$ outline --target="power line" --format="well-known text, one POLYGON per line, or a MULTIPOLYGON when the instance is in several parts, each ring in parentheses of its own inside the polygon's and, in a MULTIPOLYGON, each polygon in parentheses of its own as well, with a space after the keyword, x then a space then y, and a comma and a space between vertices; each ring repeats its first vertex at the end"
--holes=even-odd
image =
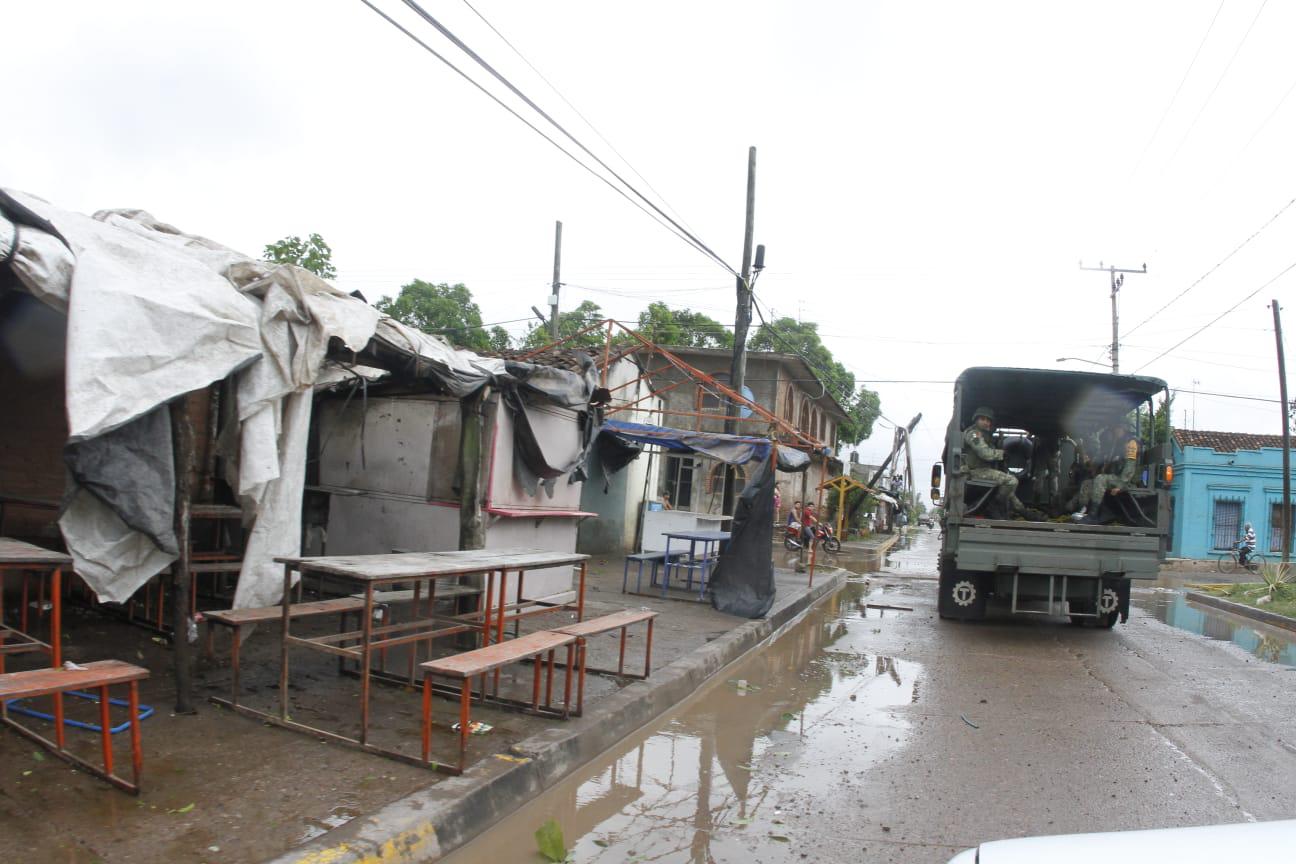
POLYGON ((1296 198, 1293 198, 1268 220, 1211 268, 1182 291, 1145 319, 1124 333, 1126 337, 1150 321, 1171 305, 1177 301, 1212 274, 1274 222, 1296 202, 1296 198))
POLYGON ((1162 357, 1167 355, 1193 338, 1235 310, 1271 284, 1296 267, 1296 262, 1293 262, 1273 277, 1221 314, 1179 342, 1157 355, 1134 371, 1136 373, 1162 357))
POLYGON ((464 4, 493 32, 513 51, 515 55, 543 81, 567 107, 571 109, 586 125, 630 170, 637 177, 642 181, 653 194, 657 196, 685 227, 689 227, 680 214, 665 198, 594 125, 573 103, 569 101, 547 77, 490 21, 468 0, 463 0, 464 4))
POLYGON ((681 239, 701 252, 719 263, 728 271, 729 266, 715 258, 714 253, 694 243, 684 234, 677 231, 614 184, 607 178, 601 175, 513 109, 433 48, 374 4, 371 0, 359 0, 366 6, 441 62, 565 155, 574 162, 681 239))
POLYGON ((1221 0, 1210 23, 1197 48, 1175 91, 1165 108, 1152 134, 1146 143, 1131 173, 1131 177, 1138 171, 1151 145, 1155 139, 1191 72, 1224 6, 1224 0, 1221 0))
MULTIPOLYGON (((684 235, 701 251, 734 276, 738 276, 738 272, 692 233, 659 207, 586 146, 548 113, 429 13, 416 0, 401 0, 405 5, 450 41, 499 82, 547 121, 650 208, 671 224, 676 230, 684 235)), ((370 0, 360 0, 368 5, 370 0)))
POLYGON ((1247 40, 1263 10, 1267 4, 1268 0, 1262 0, 1260 6, 1250 24, 1240 40, 1219 78, 1201 106, 1171 156, 1169 161, 1173 161, 1178 154, 1223 81, 1247 40))
POLYGON ((1216 393, 1197 390, 1197 391, 1180 388, 1170 388, 1172 393, 1192 394, 1202 396, 1214 397, 1250 401, 1256 401, 1269 403, 1280 404, 1281 400, 1270 398, 1245 395, 1216 393))

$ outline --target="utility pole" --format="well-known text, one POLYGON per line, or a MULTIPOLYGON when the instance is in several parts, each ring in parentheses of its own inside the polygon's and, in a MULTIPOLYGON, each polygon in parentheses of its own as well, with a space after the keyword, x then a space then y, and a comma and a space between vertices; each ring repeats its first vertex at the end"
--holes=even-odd
POLYGON ((552 293, 549 299, 550 313, 549 327, 551 339, 555 341, 559 338, 559 325, 558 308, 560 285, 561 244, 562 238, 562 221, 556 221, 552 293))
POLYGON ((1290 427, 1286 377, 1284 347, 1281 327, 1279 303, 1275 298, 1272 302, 1276 341, 1281 407, 1283 416, 1282 437, 1283 452, 1282 457, 1283 483, 1283 497, 1281 513, 1282 547, 1282 561, 1285 565, 1290 559, 1292 523, 1290 477, 1290 427))
POLYGON ((1147 270, 1145 262, 1140 270, 1118 268, 1113 266, 1104 267, 1101 261, 1098 267, 1086 267, 1080 262, 1080 270, 1109 272, 1111 284, 1112 330, 1111 356, 1112 374, 1119 374, 1119 354, 1118 293, 1123 284, 1124 274, 1130 273, 1137 274, 1146 274, 1147 270))
MULTIPOLYGON (((754 225, 756 149, 753 145, 749 149, 746 200, 746 213, 741 271, 736 281, 737 300, 735 318, 734 344, 729 387, 740 394, 744 385, 746 364, 746 341, 751 319, 751 269, 754 225)), ((734 507, 733 489, 735 474, 733 466, 728 464, 725 471, 725 484, 723 492, 722 513, 732 515, 734 507)), ((739 405, 727 400, 726 418, 724 428, 726 434, 736 433, 739 405)))

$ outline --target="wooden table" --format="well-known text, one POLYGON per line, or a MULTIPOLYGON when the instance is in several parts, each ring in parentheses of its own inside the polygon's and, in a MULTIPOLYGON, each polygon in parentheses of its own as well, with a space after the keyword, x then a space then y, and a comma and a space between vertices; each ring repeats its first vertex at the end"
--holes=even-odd
MULTIPOLYGON (((5 657, 10 654, 41 652, 49 654, 51 668, 58 668, 62 666, 61 646, 62 568, 70 568, 73 562, 69 556, 13 539, 0 537, 0 674, 5 673, 5 657), (48 642, 39 640, 29 632, 27 610, 28 606, 26 576, 29 572, 49 577, 51 609, 48 642), (4 623, 4 575, 11 570, 24 571, 22 608, 20 616, 20 628, 12 628, 4 623)), ((61 749, 65 744, 64 710, 62 694, 56 692, 53 696, 54 706, 56 744, 61 749)), ((0 717, 7 723, 8 717, 4 702, 0 700, 0 717)))
POLYGON ((700 584, 699 599, 704 596, 711 572, 718 558, 717 546, 731 538, 731 532, 721 531, 672 531, 663 533, 667 541, 665 553, 667 557, 662 569, 662 598, 668 597, 671 570, 683 568, 689 572, 688 583, 690 590, 694 571, 698 571, 700 584), (688 560, 671 559, 671 539, 688 542, 689 546, 688 560), (696 548, 700 543, 702 547, 702 555, 697 557, 696 548))
MULTIPOLYGON (((374 652, 399 645, 412 645, 464 632, 480 632, 482 647, 503 640, 506 622, 563 607, 522 600, 525 571, 578 564, 579 576, 575 609, 579 621, 583 616, 588 555, 535 549, 512 550, 474 550, 366 555, 276 558, 284 567, 279 714, 275 717, 239 705, 239 710, 280 725, 416 764, 424 764, 419 758, 369 744, 369 698, 374 652), (293 647, 307 648, 358 662, 360 681, 360 738, 354 739, 292 721, 288 716, 289 650, 293 647), (341 579, 362 586, 365 600, 359 630, 308 638, 292 635, 289 614, 293 573, 305 577, 312 574, 341 579), (433 614, 398 624, 374 625, 375 592, 398 583, 428 584, 428 596, 434 599, 436 581, 479 574, 486 578, 486 603, 475 612, 447 619, 433 614), (507 582, 510 572, 517 574, 518 603, 507 604, 507 582)), ((486 682, 483 674, 480 695, 486 698, 486 682)))

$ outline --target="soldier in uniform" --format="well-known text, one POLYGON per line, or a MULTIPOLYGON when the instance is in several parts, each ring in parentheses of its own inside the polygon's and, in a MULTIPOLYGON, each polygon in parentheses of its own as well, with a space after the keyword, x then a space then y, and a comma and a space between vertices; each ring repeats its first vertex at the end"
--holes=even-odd
POLYGON ((1016 496, 1018 479, 1010 473, 994 468, 994 464, 1004 458, 1003 450, 992 447, 988 439, 994 423, 994 411, 987 407, 978 407, 974 413, 973 424, 963 432, 963 459, 970 479, 988 481, 996 484, 994 504, 991 515, 996 518, 1007 518, 1009 513, 1042 520, 1044 515, 1028 510, 1016 496))
POLYGON ((1077 520, 1089 524, 1096 524, 1098 511, 1106 494, 1110 492, 1117 493, 1134 485, 1138 474, 1139 444, 1129 424, 1122 422, 1112 426, 1110 460, 1105 466, 1105 471, 1094 477, 1089 490, 1087 513, 1077 520))

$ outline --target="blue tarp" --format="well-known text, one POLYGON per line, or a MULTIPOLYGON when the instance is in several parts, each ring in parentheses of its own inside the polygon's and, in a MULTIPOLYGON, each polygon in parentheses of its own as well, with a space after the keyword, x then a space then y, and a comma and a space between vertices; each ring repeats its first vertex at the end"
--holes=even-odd
POLYGON ((768 459, 771 445, 769 440, 764 438, 684 430, 645 424, 608 420, 602 424, 601 431, 615 435, 622 439, 641 444, 651 444, 679 452, 696 452, 730 464, 741 465, 753 460, 762 462, 768 459))

